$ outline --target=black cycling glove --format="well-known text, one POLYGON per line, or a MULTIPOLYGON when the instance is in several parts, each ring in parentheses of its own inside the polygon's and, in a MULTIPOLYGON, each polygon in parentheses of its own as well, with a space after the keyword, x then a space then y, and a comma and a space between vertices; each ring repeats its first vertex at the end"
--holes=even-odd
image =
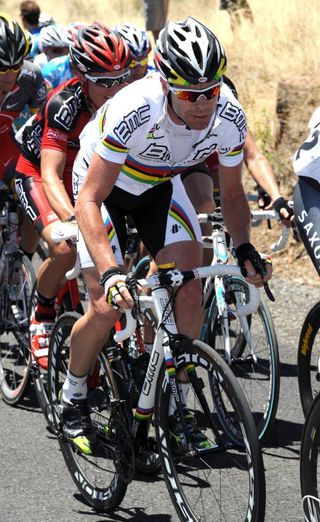
POLYGON ((248 260, 251 262, 256 272, 260 274, 263 278, 266 274, 266 266, 265 262, 261 257, 259 253, 251 243, 244 243, 235 249, 236 255, 241 272, 244 277, 249 276, 245 267, 245 261, 248 260))
POLYGON ((281 220, 288 219, 292 216, 293 216, 293 209, 288 200, 280 196, 280 197, 276 199, 273 203, 273 207, 276 212, 278 213, 281 220), (289 218, 285 218, 280 214, 280 210, 283 208, 288 212, 289 216, 289 218))
MULTIPOLYGON (((238 264, 244 277, 247 277, 248 274, 244 264, 246 260, 249 260, 252 264, 256 272, 260 274, 262 278, 266 275, 267 271, 266 264, 272 264, 271 258, 262 259, 260 255, 251 243, 244 243, 235 249, 236 256, 238 260, 238 264)), ((276 301, 271 291, 267 282, 263 282, 264 288, 268 297, 272 301, 276 301)))
POLYGON ((264 209, 271 204, 271 199, 270 197, 264 190, 260 185, 257 185, 258 197, 258 205, 260 209, 264 209))

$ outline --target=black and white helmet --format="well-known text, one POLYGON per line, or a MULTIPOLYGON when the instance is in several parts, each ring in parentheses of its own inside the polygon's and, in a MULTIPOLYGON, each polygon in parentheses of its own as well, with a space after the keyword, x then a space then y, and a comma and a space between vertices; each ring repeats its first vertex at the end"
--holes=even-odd
POLYGON ((0 13, 0 67, 4 68, 8 67, 9 68, 22 64, 24 57, 29 53, 29 40, 26 33, 18 23, 17 21, 13 19, 8 15, 0 13))
POLYGON ((39 48, 41 52, 48 47, 57 47, 55 48, 68 47, 69 45, 67 31, 66 27, 59 24, 52 24, 42 28, 40 32, 38 42, 39 48))
POLYGON ((128 45, 130 49, 133 59, 138 61, 146 57, 149 53, 151 49, 151 44, 148 36, 146 31, 138 28, 131 24, 125 24, 123 25, 117 25, 115 28, 116 32, 124 38, 128 45))
POLYGON ((224 49, 217 38, 211 30, 198 21, 189 16, 184 22, 167 22, 166 26, 160 33, 156 46, 154 59, 156 68, 167 82, 173 85, 185 85, 196 84, 203 82, 219 81, 221 77, 226 71, 227 60, 224 49))

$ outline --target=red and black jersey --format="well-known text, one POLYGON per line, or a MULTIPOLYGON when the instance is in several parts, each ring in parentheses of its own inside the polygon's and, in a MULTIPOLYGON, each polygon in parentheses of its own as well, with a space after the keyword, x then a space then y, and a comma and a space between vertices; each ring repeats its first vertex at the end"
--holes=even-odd
POLYGON ((79 135, 91 116, 81 85, 78 79, 74 78, 65 82, 49 93, 46 103, 41 109, 33 121, 32 125, 26 127, 23 134, 23 140, 21 150, 23 158, 35 166, 40 166, 40 161, 41 149, 52 149, 59 150, 67 154, 67 160, 66 169, 72 168, 73 162, 79 148, 79 135))

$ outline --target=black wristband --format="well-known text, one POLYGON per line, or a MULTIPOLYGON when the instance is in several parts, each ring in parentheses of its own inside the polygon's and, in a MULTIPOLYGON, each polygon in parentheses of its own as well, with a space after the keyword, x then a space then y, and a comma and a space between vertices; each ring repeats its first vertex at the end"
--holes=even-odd
POLYGON ((111 267, 111 268, 105 271, 101 276, 99 280, 99 284, 102 286, 104 286, 105 282, 111 277, 115 275, 124 275, 123 271, 118 268, 120 267, 111 267))
POLYGON ((70 215, 69 217, 64 220, 64 223, 75 221, 76 221, 75 215, 70 215))

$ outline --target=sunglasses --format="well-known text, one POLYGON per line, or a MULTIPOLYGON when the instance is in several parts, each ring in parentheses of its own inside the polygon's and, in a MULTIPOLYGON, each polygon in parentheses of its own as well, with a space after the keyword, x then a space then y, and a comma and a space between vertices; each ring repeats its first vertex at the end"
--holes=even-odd
POLYGON ((141 60, 132 60, 129 67, 132 68, 138 66, 146 66, 148 63, 148 57, 145 58, 141 60))
POLYGON ((16 65, 11 68, 3 67, 5 66, 0 66, 0 75, 2 75, 13 72, 17 72, 21 70, 22 64, 18 64, 20 65, 16 65))
POLYGON ((222 86, 222 82, 218 82, 220 83, 214 85, 207 89, 201 90, 183 90, 174 88, 168 84, 168 89, 176 95, 180 99, 184 101, 188 101, 193 103, 197 101, 200 96, 204 95, 207 100, 210 100, 219 95, 222 86))
POLYGON ((120 85, 123 83, 127 81, 130 75, 130 71, 126 71, 125 73, 118 77, 98 77, 87 75, 85 75, 86 78, 93 83, 98 86, 108 88, 118 85, 120 85))

